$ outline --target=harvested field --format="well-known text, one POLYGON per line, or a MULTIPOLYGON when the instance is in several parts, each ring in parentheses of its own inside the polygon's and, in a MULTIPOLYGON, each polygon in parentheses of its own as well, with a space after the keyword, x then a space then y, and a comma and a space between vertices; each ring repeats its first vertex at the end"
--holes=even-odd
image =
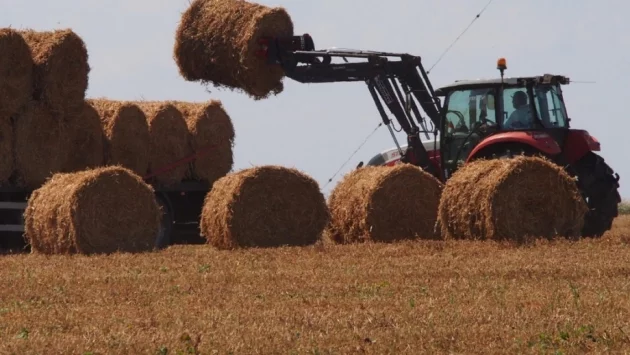
POLYGON ((90 67, 88 61, 88 53, 84 41, 72 29, 62 29, 51 31, 43 31, 25 30, 20 32, 30 46, 35 66, 34 71, 34 95, 35 99, 45 102, 53 112, 64 115, 77 113, 81 111, 88 85, 90 67))
POLYGON ((15 167, 18 185, 28 188, 37 188, 55 173, 63 171, 66 159, 70 151, 70 137, 68 127, 64 120, 51 112, 47 106, 41 102, 33 101, 19 114, 15 116, 14 125, 14 151, 15 167))
POLYGON ((176 106, 182 113, 188 126, 190 147, 191 153, 195 152, 200 155, 191 163, 190 177, 197 180, 202 180, 211 183, 231 172, 234 163, 233 150, 235 135, 234 127, 230 118, 219 100, 211 100, 207 102, 202 103, 182 102, 175 102, 176 106))
POLYGON ((54 175, 46 184, 32 193, 24 216, 26 237, 33 253, 52 254, 88 254, 122 252, 139 252, 152 250, 154 245, 160 221, 160 211, 154 196, 153 189, 138 176, 127 169, 113 166, 71 173, 62 173, 54 175))
POLYGON ((0 160, 0 185, 5 184, 12 175, 14 166, 13 149, 13 142, 14 138, 13 129, 10 118, 0 116, 0 157, 2 157, 0 160))
POLYGON ((185 158, 191 154, 189 143, 188 130, 185 119, 182 114, 173 104, 166 102, 147 102, 135 102, 144 113, 148 122, 150 142, 149 161, 149 169, 150 173, 157 174, 154 178, 159 184, 166 185, 171 185, 180 182, 186 175, 189 169, 189 165, 185 164, 175 167, 171 166, 178 161, 185 158))
POLYGON ((63 171, 70 172, 99 167, 104 164, 104 133, 102 128, 99 113, 89 104, 85 102, 81 113, 67 116, 68 128, 71 136, 70 141, 70 147, 68 157, 63 171))
POLYGON ((527 157, 517 157, 512 159, 477 161, 460 168, 447 182, 444 188, 439 208, 438 221, 444 237, 451 239, 505 239, 520 241, 530 238, 579 237, 583 226, 583 219, 587 208, 573 180, 563 169, 552 163, 539 158, 527 157))
POLYGON ((389 354, 457 353, 462 354, 530 353, 624 353, 630 346, 630 280, 630 216, 618 218, 612 231, 600 240, 537 242, 523 248, 490 241, 408 241, 394 244, 332 245, 301 248, 253 249, 223 252, 207 246, 176 246, 156 253, 85 257, 18 255, 0 257, 2 295, 0 305, 0 353, 32 353, 46 349, 51 353, 190 353, 213 354, 295 353, 304 354, 352 353, 389 354))
POLYGON ((102 123, 102 129, 104 133, 104 160, 107 165, 120 165, 127 168, 140 175, 143 176, 147 173, 149 166, 150 140, 148 123, 145 115, 141 109, 136 105, 130 102, 105 99, 100 98, 86 100, 98 113, 102 123))
POLYGON ((394 167, 380 166, 368 166, 353 171, 345 176, 337 185, 330 195, 328 203, 331 214, 331 222, 327 231, 331 240, 338 243, 348 243, 372 241, 388 242, 419 238, 432 240, 440 236, 434 232, 442 185, 435 177, 417 167, 406 164, 402 164, 394 167))
POLYGON ((258 40, 262 37, 268 36, 275 37, 293 35, 293 23, 285 9, 280 7, 273 8, 242 0, 194 0, 183 15, 176 32, 176 42, 174 50, 174 57, 182 76, 189 81, 211 82, 214 86, 241 90, 257 100, 282 92, 284 72, 278 65, 270 65, 254 54, 259 49, 258 40))
POLYGON ((0 28, 0 117, 6 117, 15 114, 24 105, 30 100, 33 92, 33 72, 34 66, 29 45, 27 43, 18 31, 8 28, 0 28))
POLYGON ((320 240, 325 227, 329 220, 329 214, 324 197, 317 182, 305 174, 295 169, 277 166, 263 166, 243 170, 228 175, 218 180, 206 197, 202 211, 200 222, 201 233, 211 245, 219 249, 233 249, 241 247, 270 247, 286 245, 301 246, 313 244, 320 240))

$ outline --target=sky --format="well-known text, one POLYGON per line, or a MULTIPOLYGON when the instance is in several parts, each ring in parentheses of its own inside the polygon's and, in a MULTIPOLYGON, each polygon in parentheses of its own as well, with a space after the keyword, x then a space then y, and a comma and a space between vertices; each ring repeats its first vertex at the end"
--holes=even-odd
MULTIPOLYGON (((176 30, 182 14, 189 6, 189 0, 0 0, 0 26, 22 29, 50 30, 58 28, 71 28, 86 42, 91 69, 87 97, 104 97, 123 100, 177 100, 198 102, 216 98, 222 101, 235 126, 234 170, 270 164, 297 168, 317 179, 326 195, 341 178, 360 163, 395 145, 386 127, 380 127, 340 172, 335 174, 380 122, 379 114, 364 83, 301 84, 285 78, 285 92, 265 100, 255 101, 242 93, 205 87, 199 83, 186 81, 180 76, 173 57, 176 30)), ((573 80, 595 83, 576 83, 563 87, 572 127, 587 130, 602 143, 601 154, 620 175, 621 193, 625 200, 630 194, 630 165, 626 164, 629 145, 627 132, 630 127, 628 112, 621 104, 630 102, 630 91, 627 87, 630 71, 630 23, 624 17, 630 10, 630 2, 619 0, 530 0, 524 1, 494 0, 429 74, 434 89, 455 80, 497 77, 496 61, 500 56, 507 59, 507 76, 534 75, 549 73, 567 75, 573 80)), ((284 7, 293 19, 295 34, 310 33, 318 49, 337 47, 410 53, 421 56, 427 70, 486 5, 489 0, 318 0, 260 0, 259 4, 284 7)), ((399 141, 405 143, 404 134, 398 134, 399 141)))

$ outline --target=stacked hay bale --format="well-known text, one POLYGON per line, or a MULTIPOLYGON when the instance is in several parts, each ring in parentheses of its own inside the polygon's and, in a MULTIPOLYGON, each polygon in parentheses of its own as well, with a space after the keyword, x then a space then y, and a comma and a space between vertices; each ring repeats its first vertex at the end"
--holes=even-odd
POLYGON ((261 37, 293 36, 293 22, 284 8, 272 8, 242 0, 194 0, 184 14, 176 32, 176 41, 174 49, 174 57, 182 76, 189 81, 211 82, 215 86, 241 90, 255 99, 261 99, 283 91, 282 81, 284 73, 280 66, 267 64, 264 59, 256 56, 256 52, 259 48, 258 41, 261 37))
POLYGON ((113 166, 70 173, 56 173, 42 186, 31 194, 25 212, 25 234, 33 253, 54 254, 72 254, 77 253, 88 254, 122 252, 140 252, 152 250, 159 227, 161 214, 154 195, 153 189, 138 176, 129 170, 121 167, 113 166))
POLYGON ((137 105, 131 102, 97 98, 95 99, 88 99, 88 103, 97 113, 100 119, 103 138, 103 160, 105 165, 120 165, 142 176, 147 172, 149 165, 150 140, 149 128, 145 113, 137 105))
POLYGON ((0 182, 9 182, 25 188, 37 188, 53 173, 99 165, 99 157, 91 150, 99 148, 100 127, 94 126, 94 118, 84 110, 89 70, 87 49, 81 38, 70 29, 46 31, 0 29, 0 116, 5 132, 3 132, 4 150, 12 142, 12 159, 4 159, 0 171, 0 182), (86 153, 92 157, 73 159, 73 155, 86 153), (90 150, 77 152, 76 148, 90 150), (85 141, 86 136, 96 138, 85 141))
POLYGON ((183 115, 174 105, 168 102, 136 102, 136 104, 144 113, 148 124, 149 138, 149 173, 155 175, 156 182, 162 185, 171 185, 179 182, 184 179, 188 170, 188 164, 180 164, 177 162, 190 155, 188 132, 188 128, 183 115))
POLYGON ((207 194, 202 211, 200 226, 201 233, 211 245, 219 249, 233 249, 243 247, 270 247, 286 245, 293 246, 301 246, 313 244, 321 238, 322 233, 330 218, 324 197, 316 181, 295 169, 277 166, 260 166, 229 174, 216 181, 211 191, 207 194))
POLYGON ((219 100, 211 100, 203 103, 183 102, 179 101, 174 103, 184 116, 188 128, 190 151, 196 154, 196 158, 192 162, 187 177, 191 179, 205 181, 211 184, 231 171, 234 162, 233 153, 235 134, 234 127, 230 118, 219 100))
POLYGON ((90 69, 88 62, 88 55, 86 47, 82 39, 70 29, 60 29, 62 30, 44 31, 25 30, 20 32, 28 44, 31 50, 34 63, 34 75, 33 92, 35 100, 43 102, 53 114, 60 116, 80 113, 83 108, 83 103, 88 85, 88 77, 90 69))
POLYGON ((15 163, 16 185, 28 188, 36 188, 45 182, 52 174, 62 171, 70 151, 70 139, 66 122, 52 113, 44 103, 32 100, 20 114, 16 116, 14 131, 15 135, 14 149, 15 163))
POLYGON ((20 111, 28 103, 32 96, 33 62, 30 49, 26 41, 17 30, 2 28, 0 32, 0 159, 0 185, 7 184, 14 170, 13 144, 14 138, 12 117, 20 111))
POLYGON ((407 164, 392 166, 371 166, 360 168, 346 175, 331 193, 328 203, 331 215, 331 221, 327 229, 330 239, 336 243, 379 242, 391 242, 412 239, 435 239, 439 237, 434 231, 442 185, 435 177, 415 166, 407 164))
POLYGON ((542 158, 523 156, 511 159, 479 160, 463 166, 449 179, 443 190, 438 213, 439 226, 445 238, 452 239, 482 239, 523 241, 530 238, 579 237, 587 207, 581 196, 573 179, 560 167, 542 158))

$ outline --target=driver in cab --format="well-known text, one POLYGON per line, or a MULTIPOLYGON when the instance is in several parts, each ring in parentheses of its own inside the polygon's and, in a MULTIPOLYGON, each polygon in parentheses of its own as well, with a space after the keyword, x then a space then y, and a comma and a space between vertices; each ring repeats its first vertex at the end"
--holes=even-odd
POLYGON ((504 128, 509 129, 528 128, 532 128, 533 118, 528 104, 528 100, 526 92, 521 91, 517 91, 512 98, 512 102, 513 106, 516 110, 511 114, 504 124, 504 128))

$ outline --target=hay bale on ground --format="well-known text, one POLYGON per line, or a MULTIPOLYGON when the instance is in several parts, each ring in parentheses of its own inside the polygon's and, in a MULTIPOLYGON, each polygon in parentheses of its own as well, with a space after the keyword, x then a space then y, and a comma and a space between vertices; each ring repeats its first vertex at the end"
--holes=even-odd
POLYGON ((21 107, 29 101, 33 92, 33 61, 30 49, 27 43, 18 31, 3 27, 0 31, 0 116, 4 117, 13 115, 19 111, 21 107))
POLYGON ((81 111, 87 88, 90 69, 87 49, 82 39, 71 29, 62 29, 51 31, 43 31, 25 30, 20 32, 31 49, 35 65, 34 72, 34 99, 45 102, 55 114, 73 114, 81 111))
POLYGON ((276 37, 293 35, 293 23, 285 9, 280 7, 273 8, 241 0, 195 0, 183 15, 177 30, 174 57, 182 76, 189 81, 211 82, 217 87, 239 88, 255 99, 261 99, 283 91, 282 79, 285 74, 280 66, 267 64, 264 59, 257 57, 255 53, 259 49, 258 40, 266 36, 276 37))
POLYGON ((180 111, 172 104, 168 102, 136 102, 144 113, 148 123, 150 139, 149 171, 156 174, 155 179, 158 184, 169 185, 180 182, 186 175, 189 169, 190 164, 184 164, 173 168, 172 165, 185 158, 191 154, 188 138, 188 130, 185 119, 180 111), (160 172, 164 169, 169 170, 165 172, 160 172))
POLYGON ((550 238, 558 236, 571 237, 579 236, 587 208, 573 179, 560 167, 547 160, 535 157, 518 157, 513 159, 480 160, 466 165, 458 170, 446 183, 439 207, 439 224, 443 235, 449 239, 485 239, 523 241, 529 238, 550 238))
POLYGON ((48 178, 54 174, 63 170, 70 148, 69 134, 65 120, 52 113, 47 106, 40 102, 34 101, 27 105, 21 113, 15 116, 14 125, 14 151, 15 167, 18 185, 29 188, 39 187, 48 178))
POLYGON ((218 180, 206 197, 202 211, 200 223, 201 233, 209 243, 220 249, 231 249, 241 247, 269 247, 286 245, 295 246, 311 245, 320 239, 324 229, 329 220, 329 214, 324 197, 316 181, 295 169, 276 166, 263 166, 243 170, 228 175, 218 180))
POLYGON ((24 215, 25 221, 25 235, 34 253, 55 254, 72 254, 77 253, 88 254, 122 252, 141 252, 153 249, 159 226, 161 213, 155 198, 153 189, 138 176, 129 170, 118 166, 112 166, 78 172, 56 174, 49 181, 30 196, 24 215))
POLYGON ((104 134, 104 160, 106 165, 120 165, 127 168, 140 175, 143 176, 147 173, 149 165, 150 143, 150 139, 148 123, 145 115, 139 107, 131 102, 112 100, 102 98, 98 99, 90 99, 86 101, 97 111, 101 120, 102 129, 104 134))
POLYGON ((188 127, 191 153, 201 154, 191 163, 190 175, 192 179, 202 180, 212 183, 230 172, 233 166, 233 147, 235 135, 234 127, 230 118, 220 101, 213 100, 203 103, 175 102, 176 106, 184 116, 188 127))
POLYGON ((10 118, 6 116, 0 116, 0 185, 6 183, 12 175, 14 166, 13 147, 13 129, 10 118))
POLYGON ((68 156, 63 171, 68 172, 77 171, 99 167, 104 164, 104 135, 99 114, 90 104, 84 101, 83 110, 78 114, 73 114, 66 117, 70 136, 70 147, 68 156))
POLYGON ((418 238, 427 239, 434 239, 438 237, 434 230, 442 185, 435 177, 415 166, 407 164, 401 164, 393 167, 383 166, 368 166, 353 171, 345 176, 331 193, 328 203, 331 215, 331 222, 327 229, 330 239, 337 243, 351 243, 371 241, 378 242, 391 242, 418 238))

